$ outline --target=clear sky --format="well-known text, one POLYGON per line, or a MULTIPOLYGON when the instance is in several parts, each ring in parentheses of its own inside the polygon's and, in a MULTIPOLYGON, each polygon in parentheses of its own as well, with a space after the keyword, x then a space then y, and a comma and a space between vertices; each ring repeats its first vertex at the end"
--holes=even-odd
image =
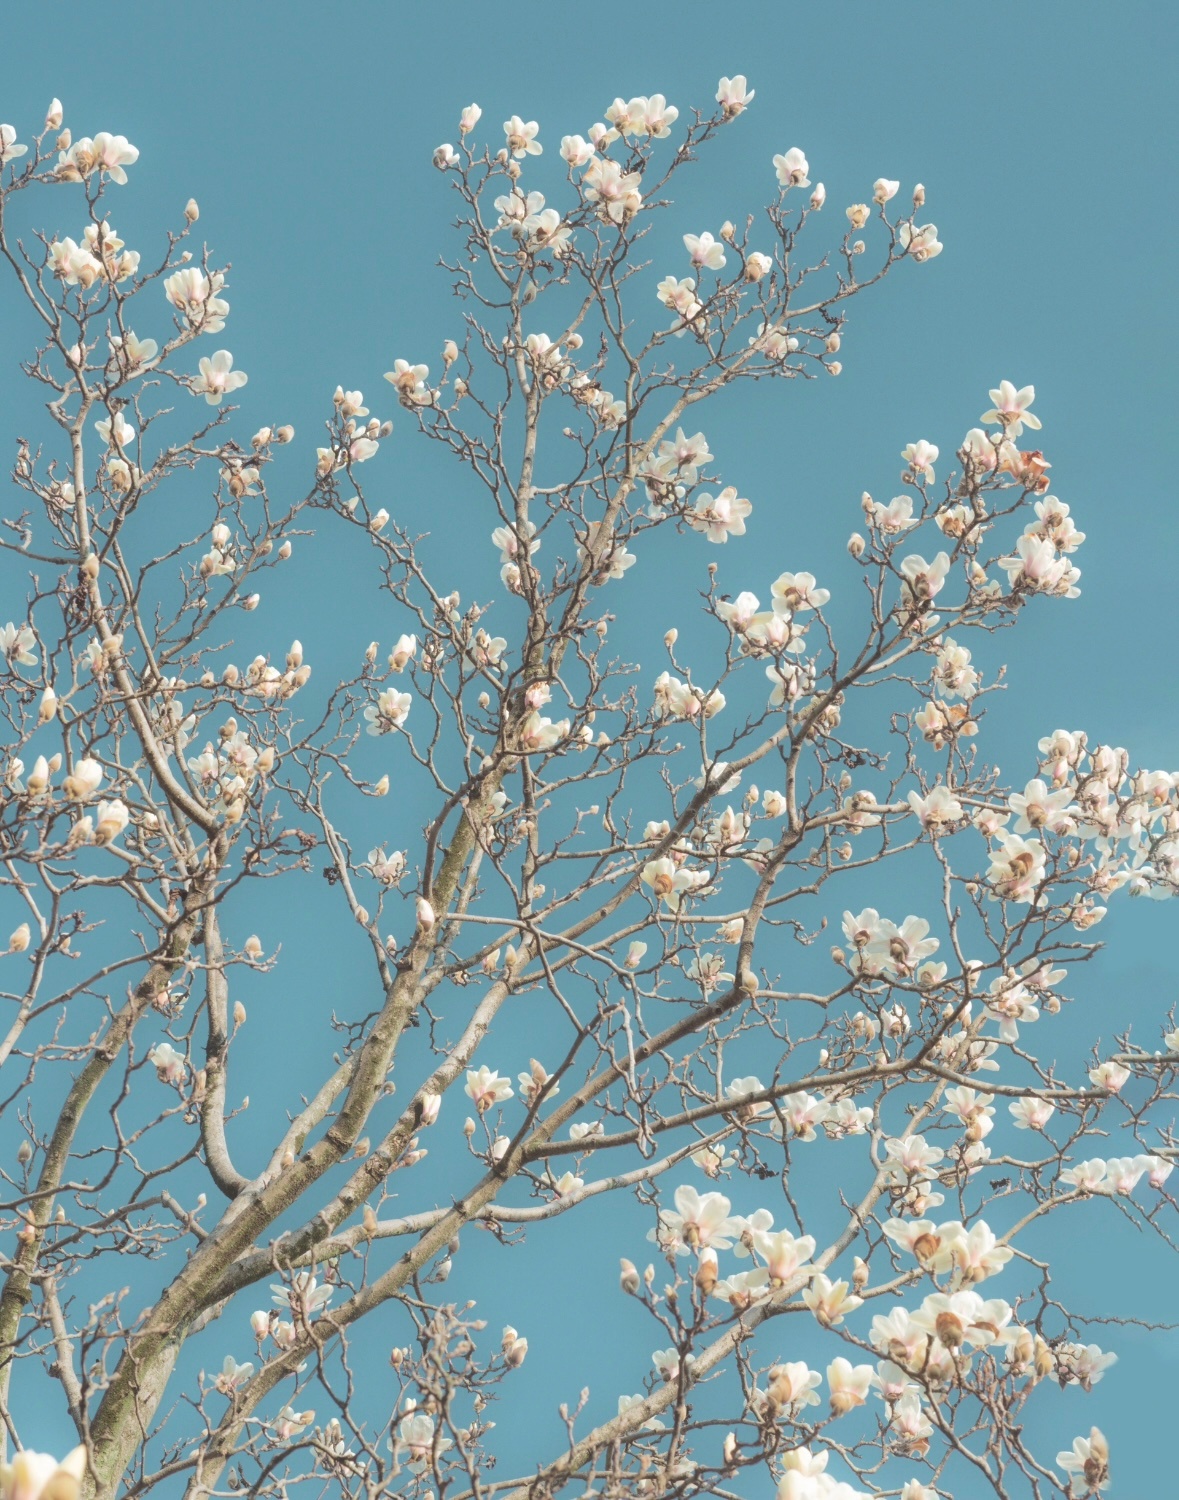
MULTIPOLYGON (((924 182, 946 252, 854 304, 840 381, 753 398, 707 427, 714 452, 741 450, 741 488, 775 513, 796 561, 820 574, 838 563, 860 492, 892 483, 903 443, 923 436, 952 449, 1001 377, 1034 384, 1055 486, 1084 530, 1082 598, 1065 607, 1028 611, 1000 722, 997 755, 1014 781, 1031 774, 1035 739, 1061 726, 1130 748, 1136 764, 1179 767, 1173 439, 1176 407, 1174 257, 1179 211, 1174 185, 1176 22, 1172 5, 1073 0, 991 3, 680 3, 633 6, 330 4, 291 0, 173 6, 126 2, 113 11, 73 5, 9 7, 0 32, 0 115, 26 135, 57 93, 76 132, 122 131, 142 150, 114 220, 128 243, 142 246, 195 195, 208 242, 232 263, 232 351, 252 380, 242 404, 260 422, 289 420, 310 441, 336 382, 366 390, 378 415, 393 415, 380 378, 395 357, 432 360, 456 322, 438 260, 451 208, 429 160, 433 146, 456 135, 459 108, 476 99, 494 124, 514 112, 540 121, 545 139, 587 130, 614 96, 660 91, 681 108, 711 102, 719 73, 746 72, 758 98, 717 161, 695 177, 687 210, 712 227, 763 202, 770 154, 799 144, 838 204, 865 196, 877 175, 924 182)), ((615 1224, 578 1218, 554 1235, 567 1256, 537 1285, 535 1259, 500 1252, 492 1320, 525 1322, 519 1299, 533 1296, 533 1323, 567 1331, 561 1341, 539 1339, 519 1378, 537 1401, 572 1398, 583 1383, 638 1390, 649 1339, 605 1350, 569 1315, 595 1262, 612 1282, 621 1246, 615 1224)), ((1114 1441, 1119 1494, 1138 1495, 1174 1469, 1168 1422, 1179 1352, 1177 1335, 1105 1330, 1100 1339, 1123 1357, 1075 1422, 1098 1420, 1114 1441)), ((1121 901, 1100 932, 1111 948, 1089 970, 1072 1024, 1095 1039, 1140 1018, 1148 1028, 1174 998, 1175 907, 1121 901)), ((1152 1246, 1091 1216, 1088 1236, 1061 1240, 1065 1283, 1105 1311, 1179 1320, 1174 1264, 1152 1246), (1127 1247, 1139 1257, 1133 1278, 1122 1279, 1127 1247)), ((272 605, 275 632, 329 643, 365 633, 349 614, 349 558, 324 553, 322 570, 272 605)), ((402 420, 382 483, 424 528, 445 525, 446 497, 402 420)), ((9 293, 0 298, 0 384, 6 444, 34 414, 20 383, 9 293)), ((285 1003, 312 1007, 344 986, 335 957, 308 949, 305 969, 324 989, 290 992, 285 1003)))

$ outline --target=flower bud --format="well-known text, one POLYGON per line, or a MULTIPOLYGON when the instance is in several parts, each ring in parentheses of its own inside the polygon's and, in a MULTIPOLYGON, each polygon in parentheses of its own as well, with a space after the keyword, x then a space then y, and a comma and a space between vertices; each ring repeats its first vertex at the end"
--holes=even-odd
POLYGON ((850 536, 847 543, 847 550, 852 557, 857 559, 863 555, 867 545, 866 540, 863 535, 857 532, 853 532, 850 536))
POLYGON ((640 1287, 640 1280, 636 1266, 629 1259, 621 1258, 620 1263, 620 1286, 622 1291, 630 1295, 638 1295, 640 1287))
POLYGON ((31 939, 31 930, 28 923, 21 923, 12 933, 9 940, 8 953, 22 952, 28 949, 31 939))
POLYGON ((184 212, 184 216, 187 222, 191 224, 196 222, 199 218, 199 207, 195 199, 190 197, 185 206, 184 212))
POLYGON ((45 118, 45 129, 50 130, 56 130, 60 128, 63 118, 63 107, 60 99, 53 97, 45 118))
POLYGON ((56 714, 58 701, 54 689, 50 686, 45 689, 41 697, 38 715, 38 725, 42 725, 53 719, 56 714))
POLYGON ((246 1008, 242 1002, 239 1000, 235 1002, 233 1012, 233 1019, 235 1027, 239 1027, 244 1024, 247 1018, 246 1008))

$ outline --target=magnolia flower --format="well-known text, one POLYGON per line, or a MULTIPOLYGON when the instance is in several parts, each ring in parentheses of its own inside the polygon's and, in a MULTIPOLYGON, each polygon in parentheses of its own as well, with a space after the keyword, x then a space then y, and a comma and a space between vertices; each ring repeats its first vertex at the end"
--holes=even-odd
POLYGON ((771 1402, 774 1407, 795 1409, 820 1403, 815 1391, 822 1384, 822 1375, 817 1371, 810 1369, 803 1360, 773 1365, 767 1373, 769 1385, 761 1400, 771 1402))
POLYGON ((16 142, 16 130, 12 125, 5 123, 0 123, 0 167, 27 153, 27 146, 16 142))
POLYGON ((912 226, 905 220, 899 226, 898 237, 903 248, 919 263, 933 258, 941 253, 943 246, 937 237, 937 226, 933 224, 921 226, 912 226))
POLYGON ((933 467, 939 456, 938 447, 923 440, 910 443, 902 450, 901 457, 905 459, 913 473, 923 475, 927 482, 931 484, 935 482, 935 471, 933 467))
POLYGON ((827 1366, 827 1379, 830 1392, 831 1411, 836 1415, 843 1415, 855 1407, 863 1404, 871 1388, 875 1372, 871 1365, 853 1365, 845 1357, 838 1357, 827 1366))
POLYGON ((755 90, 748 89, 746 75, 736 75, 732 78, 726 77, 720 78, 715 98, 721 106, 725 120, 731 120, 741 113, 755 96, 755 90))
POLYGON ((428 366, 424 364, 412 364, 402 359, 395 359, 393 371, 384 373, 384 378, 395 387, 402 402, 408 405, 430 405, 433 398, 427 383, 429 372, 428 366))
POLYGON ((477 103, 473 103, 463 108, 460 117, 460 133, 465 136, 475 127, 482 115, 482 109, 477 103))
POLYGON ((157 341, 150 339, 140 340, 133 331, 129 330, 123 335, 111 335, 110 342, 112 352, 126 369, 137 368, 155 359, 159 349, 157 341))
POLYGON ((1038 431, 1042 425, 1039 419, 1029 409, 1035 398, 1035 388, 1031 384, 1017 390, 1010 381, 1003 380, 997 389, 991 390, 989 394, 994 406, 982 415, 980 420, 987 423, 996 423, 1002 426, 1006 437, 1013 439, 1020 437, 1025 426, 1038 431))
POLYGON ((1120 1063, 1111 1060, 1089 1070, 1088 1077, 1095 1086, 1111 1093, 1118 1093, 1131 1076, 1130 1070, 1120 1063))
POLYGON ((398 850, 387 856, 383 848, 376 848, 369 851, 367 866, 374 878, 383 884, 390 885, 396 884, 401 878, 406 868, 406 855, 398 850))
POLYGON ((53 274, 69 286, 81 286, 85 289, 93 286, 103 272, 103 263, 87 249, 79 246, 71 237, 59 241, 55 240, 48 248, 53 274))
POLYGON ((592 143, 586 141, 579 135, 567 135, 562 138, 560 152, 562 157, 570 167, 583 167, 595 156, 595 148, 592 143))
MULTIPOLYGON (((620 1416, 633 1407, 642 1403, 648 1398, 644 1394, 623 1395, 618 1396, 617 1411, 620 1416)), ((642 1431, 665 1431, 665 1423, 657 1417, 653 1417, 642 1423, 642 1431)))
POLYGON ((1039 841, 1000 831, 998 835, 999 849, 991 851, 991 862, 987 875, 994 897, 1029 905, 1035 900, 1038 887, 1044 876, 1046 865, 1046 851, 1039 841))
POLYGON ((1075 1475, 1084 1482, 1090 1492, 1106 1490, 1110 1483, 1110 1458, 1108 1442, 1100 1429, 1093 1426, 1088 1438, 1078 1437, 1074 1439, 1071 1449, 1056 1454, 1056 1465, 1068 1474, 1075 1475))
POLYGON ((936 834, 959 822, 964 816, 961 803, 945 785, 938 783, 924 798, 917 791, 909 791, 907 799, 910 807, 919 820, 923 829, 936 834))
POLYGON ((33 665, 36 661, 34 650, 37 641, 33 631, 29 625, 19 625, 9 622, 0 628, 0 650, 9 666, 18 665, 33 665))
POLYGON ((391 670, 396 673, 401 673, 413 658, 418 648, 417 634, 401 634, 398 639, 388 659, 388 664, 391 670))
POLYGON ((878 178, 873 185, 873 198, 876 203, 882 205, 896 195, 900 185, 898 181, 878 178))
POLYGON ((403 1418, 398 1425, 396 1440, 389 1440, 396 1460, 406 1457, 409 1471, 420 1474, 435 1457, 450 1447, 452 1441, 449 1437, 437 1432, 434 1419, 425 1413, 414 1413, 403 1418))
POLYGON ((984 1347, 1005 1343, 1005 1330, 1013 1314, 1011 1306, 1001 1299, 985 1300, 977 1293, 969 1289, 950 1293, 934 1293, 927 1296, 919 1309, 910 1316, 913 1325, 936 1337, 946 1349, 959 1349, 963 1343, 984 1347))
POLYGON ((522 1099, 530 1107, 534 1104, 543 1091, 546 1098, 552 1100, 560 1091, 559 1087, 551 1082, 551 1076, 536 1059, 530 1059, 530 1071, 518 1073, 522 1099))
POLYGON ((464 1087, 464 1091, 473 1101, 478 1112, 482 1114, 513 1096, 513 1090, 509 1080, 484 1065, 475 1070, 468 1070, 464 1087))
POLYGON ((174 307, 180 311, 189 323, 204 333, 216 333, 222 330, 230 309, 228 304, 217 295, 224 287, 224 274, 215 271, 208 277, 199 268, 187 267, 170 275, 163 283, 165 294, 174 307))
POLYGON ((376 704, 370 704, 364 711, 364 717, 368 721, 367 732, 371 735, 377 736, 389 733, 403 726, 406 720, 412 704, 412 695, 408 693, 400 693, 391 687, 380 694, 376 704))
POLYGON ((69 800, 85 802, 96 792, 102 781, 104 773, 100 764, 92 758, 86 757, 76 762, 71 774, 66 777, 63 783, 63 792, 69 800))
POLYGON ((783 572, 771 586, 774 613, 780 615, 791 615, 804 611, 821 608, 829 602, 831 596, 829 590, 818 588, 814 574, 805 571, 796 573, 783 572))
POLYGON ((548 752, 570 736, 571 721, 567 719, 553 721, 543 716, 537 711, 533 711, 524 721, 519 730, 519 748, 522 753, 548 752))
POLYGON ((214 1383, 216 1390, 222 1394, 231 1395, 250 1378, 254 1370, 254 1363, 248 1362, 239 1365, 231 1355, 227 1355, 220 1370, 215 1377, 214 1383))
POLYGON ((165 1042, 156 1044, 147 1055, 155 1067, 160 1080, 176 1086, 186 1077, 187 1066, 185 1059, 170 1043, 165 1042))
POLYGON ((1015 1128, 1025 1130, 1042 1130, 1055 1112, 1055 1107, 1047 1101, 1033 1096, 1011 1101, 1008 1106, 1015 1128))
POLYGON ((719 271, 726 263, 723 245, 706 231, 699 236, 688 233, 683 235, 683 242, 693 265, 719 271))
POLYGON ((587 200, 598 205, 602 215, 618 225, 624 223, 637 213, 642 203, 640 188, 641 178, 638 172, 624 173, 618 162, 595 157, 589 164, 583 179, 583 189, 587 200))
POLYGON ((811 185, 807 176, 809 165, 803 152, 795 146, 783 154, 775 155, 773 161, 779 183, 782 188, 787 190, 792 187, 807 187, 811 185))
POLYGON ((746 499, 738 497, 735 487, 728 486, 715 497, 704 493, 699 497, 689 518, 692 529, 702 534, 713 544, 725 544, 731 535, 740 536, 745 534, 745 518, 752 512, 752 504, 746 499))
POLYGON ((950 568, 950 556, 941 550, 930 563, 918 554, 907 555, 901 562, 902 584, 902 596, 911 607, 921 607, 941 591, 950 568))
POLYGON ((938 691, 945 697, 967 699, 973 696, 979 684, 979 674, 971 665, 971 653, 967 648, 959 646, 951 637, 945 637, 941 643, 934 667, 934 683, 938 691))
POLYGON ((842 1322, 845 1316, 862 1305, 863 1299, 849 1293, 849 1283, 843 1280, 832 1282, 824 1273, 817 1273, 802 1293, 802 1299, 822 1326, 833 1327, 842 1322))
POLYGON ((207 404, 216 405, 226 396, 248 383, 248 377, 244 372, 232 370, 233 356, 228 350, 218 350, 210 357, 204 357, 199 361, 200 375, 192 384, 194 394, 204 394, 207 404))
POLYGON ((95 842, 101 845, 109 844, 123 832, 129 821, 129 813, 124 803, 117 798, 107 802, 100 802, 97 809, 94 833, 95 842))
POLYGON ((104 442, 113 447, 124 450, 134 442, 136 437, 136 430, 125 418, 121 410, 113 416, 97 420, 94 425, 97 432, 104 442))
MULTIPOLYGON (((87 1450, 85 1445, 80 1445, 69 1452, 60 1462, 50 1455, 18 1448, 13 1454, 11 1463, 0 1463, 0 1496, 5 1500, 77 1500, 87 1466, 87 1450)), ((0 145, 5 141, 5 133, 12 129, 8 126, 0 126, 0 145)))
POLYGON ((1072 598, 1079 597, 1080 590, 1075 585, 1082 573, 1064 557, 1059 557, 1051 541, 1025 532, 1017 539, 1014 554, 999 559, 999 565, 1007 572, 1011 589, 1072 598))
POLYGON ((791 1279, 809 1260, 815 1249, 816 1242, 812 1236, 795 1237, 791 1231, 785 1229, 775 1232, 755 1231, 753 1237, 753 1248, 765 1265, 771 1285, 782 1285, 791 1279))
POLYGON ((1072 1167, 1062 1170, 1059 1177, 1060 1182, 1075 1189, 1081 1194, 1090 1194, 1106 1190, 1107 1165, 1104 1159, 1094 1158, 1078 1163, 1072 1167))
POLYGON ((700 1194, 693 1186, 685 1185, 676 1189, 674 1196, 675 1210, 660 1209, 657 1228, 649 1231, 648 1238, 680 1255, 708 1248, 718 1250, 731 1248, 734 1229, 730 1216, 731 1200, 716 1191, 700 1194))
POLYGON ((503 126, 507 147, 513 158, 520 159, 528 155, 542 154, 543 148, 536 139, 539 127, 536 121, 525 122, 517 115, 513 115, 503 126))
POLYGON ((708 872, 691 872, 680 867, 668 856, 644 864, 640 880, 650 888, 655 896, 660 899, 673 911, 678 910, 684 893, 708 881, 708 872))

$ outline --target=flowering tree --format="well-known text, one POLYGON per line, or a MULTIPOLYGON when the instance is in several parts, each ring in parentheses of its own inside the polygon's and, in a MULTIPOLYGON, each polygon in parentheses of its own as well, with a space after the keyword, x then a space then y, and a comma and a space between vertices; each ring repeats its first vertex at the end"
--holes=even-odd
POLYGON ((1179 1030, 1143 1047, 1123 1036, 1076 1077, 1029 1049, 1062 1026, 1068 977, 1112 893, 1172 895, 1179 870, 1179 780, 1072 730, 1047 733, 1010 788, 980 749, 1000 632, 1077 594, 1079 529, 1050 486, 1031 389, 1002 381, 947 463, 928 440, 907 445, 896 498, 864 501, 848 564, 860 603, 836 629, 829 589, 791 557, 756 563, 740 549, 754 506, 720 478, 697 408, 740 382, 834 376, 851 299, 942 245, 883 178, 824 241, 824 191, 797 147, 772 158, 777 190, 763 216, 696 235, 675 220, 669 186, 753 101, 739 76, 686 124, 661 95, 615 102, 587 137, 564 136, 557 206, 534 187, 539 127, 516 116, 484 137, 475 104, 434 159, 461 206, 451 277, 461 301, 440 371, 399 358, 386 376, 411 428, 447 451, 485 516, 483 589, 467 602, 425 565, 420 539, 365 495, 367 468, 393 427, 338 387, 314 465, 280 424, 244 436, 227 399, 247 382, 219 341, 229 316, 226 271, 195 241, 196 203, 151 259, 125 247, 107 214, 139 152, 117 134, 72 140, 57 100, 29 146, 0 125, 0 256, 42 332, 25 372, 47 398, 44 438, 18 444, 13 479, 21 498, 0 543, 29 573, 27 609, 3 629, 2 900, 13 930, 4 962, 3 1101, 17 1168, 4 1171, 0 1370, 8 1495, 293 1493, 496 1495, 770 1493, 785 1499, 1088 1494, 1108 1485, 1108 1446, 1086 1413, 1070 1450, 1038 1456, 1027 1443, 1025 1403, 1052 1384, 1091 1390, 1112 1361, 1053 1294, 1040 1225, 1049 1213, 1124 1214, 1165 1239, 1179 1030), (550 1221, 636 1196, 654 1243, 625 1242, 616 1318, 644 1321, 657 1352, 609 1403, 531 1415, 550 1452, 532 1469, 494 1470, 528 1337, 487 1335, 463 1261, 467 1228, 544 1240, 550 1221), (314 527, 323 547, 348 530, 365 543, 390 640, 356 645, 356 671, 316 699, 302 644, 276 654, 261 625, 262 581, 314 527), (325 866, 327 910, 368 957, 369 991, 330 1019, 238 913, 253 887, 325 866), (272 1139, 245 1132, 238 979, 281 973, 292 1010, 339 1049, 272 1139), (615 610, 641 609, 623 575, 729 543, 684 637, 662 636, 662 671, 611 654, 615 610), (61 1464, 21 1444, 33 1402, 77 1433, 61 1464), (17 194, 46 188, 61 232, 17 237, 17 194), (354 1378, 390 1342, 393 1383, 354 1378), (530 1047, 512 1004, 527 995, 538 1041, 530 1047))

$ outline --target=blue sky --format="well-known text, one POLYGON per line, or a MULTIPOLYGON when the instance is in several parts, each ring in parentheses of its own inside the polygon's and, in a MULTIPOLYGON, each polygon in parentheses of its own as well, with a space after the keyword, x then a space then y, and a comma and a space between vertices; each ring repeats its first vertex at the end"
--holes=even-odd
MULTIPOLYGON (((366 390, 378 415, 392 414, 379 379, 395 357, 432 359, 456 321, 437 265, 451 209, 429 156, 473 98, 492 126, 513 112, 539 120, 551 150, 563 133, 584 132, 616 94, 663 92, 680 107, 711 102, 718 73, 748 73, 756 104, 690 183, 683 228, 735 219, 764 200, 771 153, 800 144, 837 204, 865 196, 877 175, 923 182, 946 250, 934 264, 905 271, 854 308, 839 382, 755 394, 708 423, 714 452, 741 462, 734 479, 774 517, 778 542, 822 577, 838 569, 860 491, 886 492, 904 442, 923 436, 951 449, 1001 377, 1034 384, 1055 486, 1086 532, 1081 599, 1063 608, 1028 611, 992 747, 1014 781, 1030 774, 1035 739, 1061 725, 1128 747, 1140 765, 1179 765, 1174 465, 1176 307, 1168 267, 1179 224, 1170 171, 1177 27, 1171 6, 1103 3, 697 4, 629 9, 286 3, 200 6, 122 5, 116 23, 72 5, 5 17, 0 73, 0 116, 25 132, 57 93, 76 132, 125 132, 143 153, 113 217, 128 244, 143 245, 195 195, 208 242, 232 263, 232 350, 252 381, 241 402, 249 421, 289 420, 310 441, 336 382, 366 390)), ((1074 1021, 1087 1040, 1141 1016, 1148 1026, 1173 1001, 1174 910, 1123 901, 1100 931, 1111 947, 1087 973, 1074 1021)), ((1164 1393, 1175 1382, 1176 1337, 1128 1331, 1107 1337, 1124 1359, 1075 1423, 1098 1419, 1114 1441, 1120 1493, 1133 1494, 1168 1470, 1164 1393)), ((1167 1259, 1140 1240, 1113 1232, 1062 1241, 1066 1282, 1112 1311, 1174 1318, 1179 1308, 1167 1259), (1142 1272, 1121 1286, 1122 1255, 1135 1246, 1142 1272)), ((344 551, 318 553, 316 569, 268 603, 275 632, 330 644, 366 634, 348 598, 353 559, 344 551), (308 589, 323 606, 308 622, 308 589)), ((519 1381, 534 1399, 572 1398, 585 1382, 637 1389, 644 1355, 592 1344, 535 1345, 519 1381)), ((604 1220, 588 1257, 581 1227, 560 1226, 564 1256, 535 1297, 534 1323, 559 1326, 581 1294, 595 1256, 612 1280, 619 1236, 604 1220)), ((401 421, 380 482, 420 526, 444 533, 446 490, 401 421)), ((7 442, 36 417, 14 366, 25 347, 5 334, 0 359, 7 442)), ((536 1278, 534 1261, 501 1252, 493 1318, 507 1319, 536 1278)), ((301 956, 320 990, 285 1000, 308 1008, 340 982, 335 957, 309 948, 301 956)), ((42 194, 33 221, 75 233, 42 194)))

